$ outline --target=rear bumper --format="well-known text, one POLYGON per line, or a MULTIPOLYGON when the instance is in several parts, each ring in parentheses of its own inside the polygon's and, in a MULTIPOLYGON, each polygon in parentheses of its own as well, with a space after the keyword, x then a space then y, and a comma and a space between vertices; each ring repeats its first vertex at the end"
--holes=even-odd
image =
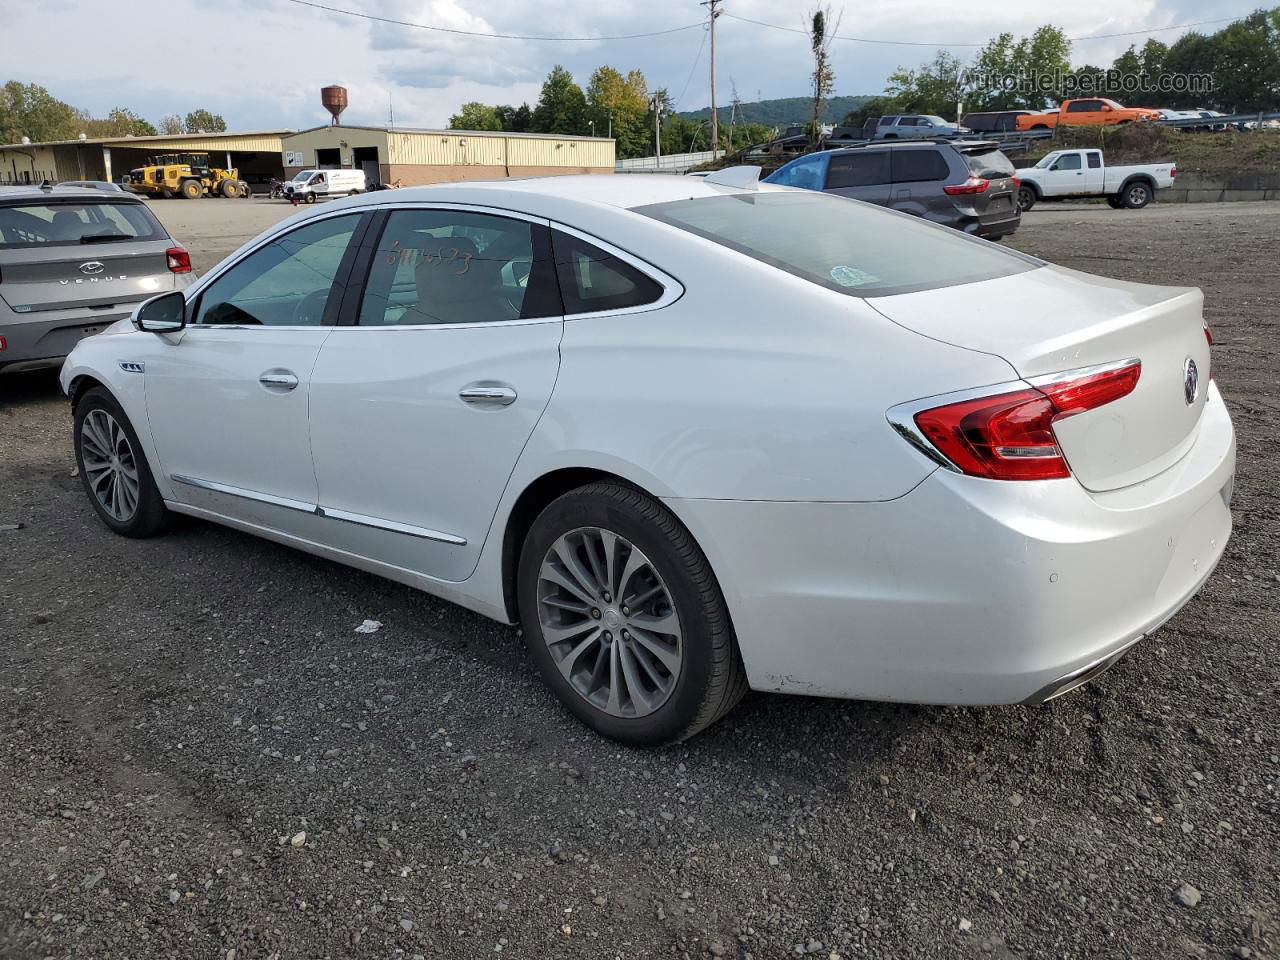
POLYGON ((58 366, 80 340, 100 332, 119 320, 130 316, 131 309, 96 312, 80 311, 73 317, 60 312, 52 319, 37 314, 5 318, 0 323, 0 335, 5 339, 6 347, 0 354, 0 372, 14 372, 58 366))
POLYGON ((746 503, 738 501, 668 501, 705 548, 729 603, 750 683, 756 689, 854 698, 974 705, 1044 701, 1086 681, 1176 613, 1203 584, 1221 556, 1232 525, 1228 504, 1236 460, 1232 424, 1214 387, 1196 443, 1178 463, 1149 481, 1103 495, 1090 495, 1074 479, 1028 483, 988 481, 937 470, 906 496, 884 503, 746 503))

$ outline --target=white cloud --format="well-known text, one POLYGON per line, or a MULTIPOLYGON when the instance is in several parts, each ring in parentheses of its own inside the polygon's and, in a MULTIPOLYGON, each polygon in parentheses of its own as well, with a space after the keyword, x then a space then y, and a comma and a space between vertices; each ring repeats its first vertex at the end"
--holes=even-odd
MULTIPOLYGON (((384 123, 392 100, 398 125, 439 126, 466 100, 516 104, 535 101, 543 78, 554 64, 565 64, 583 84, 598 64, 641 69, 653 87, 664 86, 677 95, 684 85, 704 35, 700 28, 647 39, 565 43, 476 38, 354 19, 279 0, 223 0, 220 17, 195 0, 170 0, 162 19, 103 16, 100 0, 63 0, 54 14, 38 6, 6 2, 0 54, 5 77, 43 84, 63 99, 101 114, 120 104, 152 118, 201 106, 223 114, 234 129, 323 124, 329 117, 319 103, 319 87, 336 82, 350 89, 349 122, 384 123), (174 30, 172 23, 198 23, 197 30, 174 30)), ((953 0, 900 0, 892 4, 848 6, 841 34, 931 42, 983 41, 999 32, 1025 33, 1048 21, 1073 35, 1116 32, 1229 15, 1207 0, 1053 0, 1024 6, 956 4, 953 0)), ((325 0, 330 4, 413 22, 482 32, 598 36, 659 30, 695 22, 705 13, 693 0, 558 0, 532 3, 501 0, 325 0)), ((744 99, 804 95, 810 68, 806 37, 724 17, 717 28, 720 100, 728 102, 731 78, 744 99)), ((832 47, 839 94, 878 93, 891 69, 932 58, 934 48, 839 42, 832 47)), ((775 0, 727 0, 725 10, 734 15, 800 28, 807 5, 780 4, 775 0)), ((1140 37, 1077 44, 1075 61, 1104 64, 1140 37)), ((708 103, 706 49, 680 106, 691 109, 708 103)), ((1168 43, 1177 32, 1156 34, 1168 43)))

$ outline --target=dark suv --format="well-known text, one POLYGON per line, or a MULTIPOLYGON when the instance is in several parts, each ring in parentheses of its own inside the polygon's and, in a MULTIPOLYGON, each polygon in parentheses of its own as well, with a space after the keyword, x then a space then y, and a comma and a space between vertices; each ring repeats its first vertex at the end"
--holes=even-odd
POLYGON ((992 240, 1014 233, 1021 220, 1016 202, 1017 184, 1013 165, 992 141, 911 141, 894 143, 875 143, 812 153, 796 158, 765 178, 765 182, 828 192, 885 206, 992 240))

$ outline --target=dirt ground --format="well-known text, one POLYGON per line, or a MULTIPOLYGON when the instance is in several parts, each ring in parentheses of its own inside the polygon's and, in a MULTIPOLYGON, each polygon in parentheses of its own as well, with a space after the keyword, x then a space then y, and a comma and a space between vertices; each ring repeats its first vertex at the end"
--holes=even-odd
MULTIPOLYGON (((1045 707, 933 708, 752 695, 722 724, 677 749, 631 752, 591 735, 558 706, 527 664, 517 633, 397 585, 203 522, 183 521, 167 536, 142 543, 112 536, 95 517, 72 471, 68 408, 50 374, 0 378, 0 958, 147 958, 646 957, 1276 957, 1280 948, 1280 515, 1276 450, 1280 447, 1280 204, 1157 205, 1139 212, 1040 205, 1011 244, 1072 267, 1127 279, 1203 286, 1216 341, 1214 371, 1240 433, 1234 535, 1216 575, 1189 606, 1100 680, 1045 707), (386 624, 373 636, 352 632, 367 617, 386 624)), ((205 267, 264 223, 181 223, 178 202, 157 208, 205 267)), ((253 200, 254 217, 290 212, 253 200)))

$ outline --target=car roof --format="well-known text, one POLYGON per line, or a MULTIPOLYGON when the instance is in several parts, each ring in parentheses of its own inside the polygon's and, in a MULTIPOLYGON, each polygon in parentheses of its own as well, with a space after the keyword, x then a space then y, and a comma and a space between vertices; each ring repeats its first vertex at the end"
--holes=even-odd
POLYGON ((0 185, 0 202, 19 200, 82 197, 111 202, 131 202, 142 203, 141 199, 135 195, 126 192, 106 191, 93 187, 86 187, 57 185, 47 188, 36 185, 0 185))
POLYGON ((587 174, 444 183, 420 187, 401 188, 391 193, 383 192, 361 195, 396 202, 434 199, 443 194, 519 193, 629 209, 654 203, 748 192, 753 190, 725 186, 701 177, 655 174, 587 174))

